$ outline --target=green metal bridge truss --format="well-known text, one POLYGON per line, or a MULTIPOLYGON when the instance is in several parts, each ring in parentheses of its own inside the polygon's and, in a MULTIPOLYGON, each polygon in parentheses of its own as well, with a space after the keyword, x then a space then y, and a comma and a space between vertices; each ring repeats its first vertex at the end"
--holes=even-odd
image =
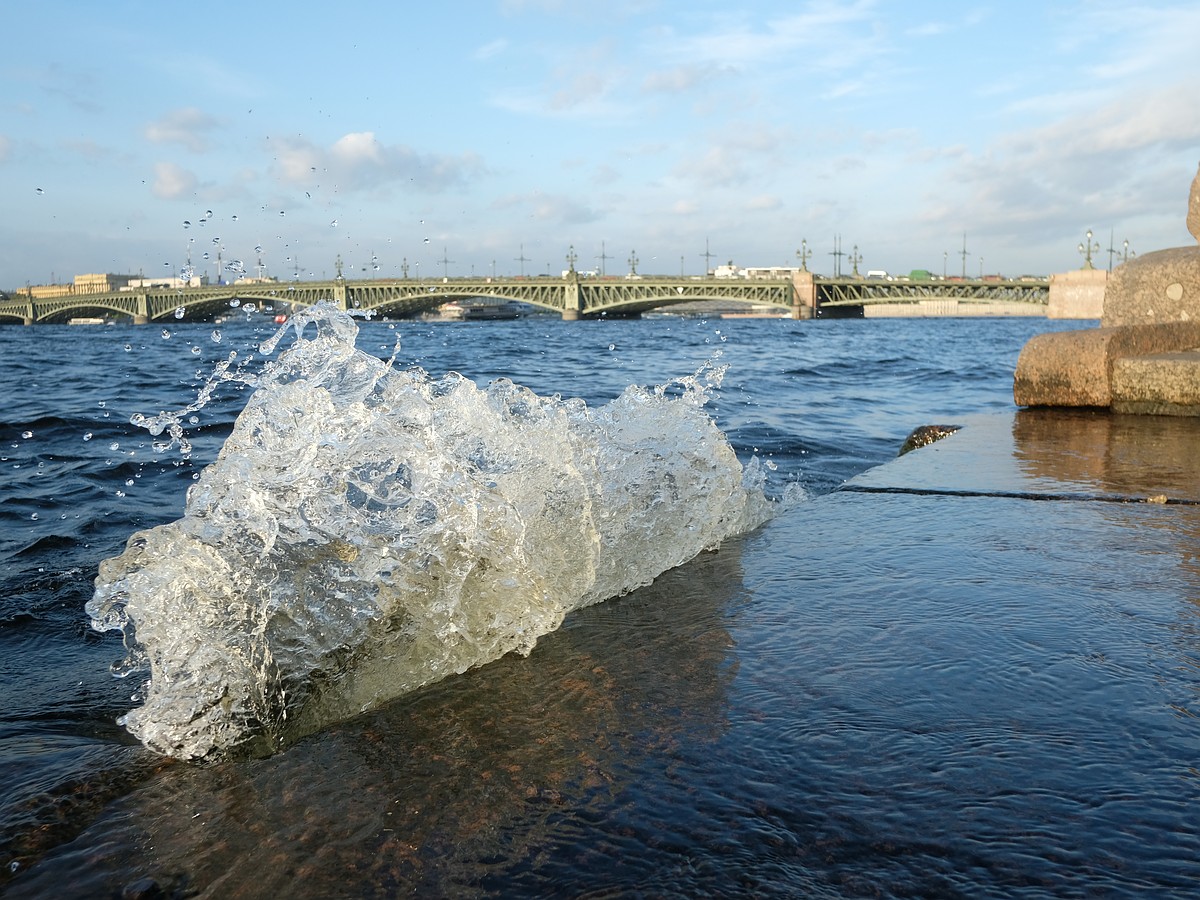
POLYGON ((909 304, 927 300, 954 300, 981 303, 1024 303, 1045 308, 1048 302, 1049 288, 1047 280, 1011 281, 1004 280, 918 281, 894 281, 854 278, 818 279, 816 283, 817 307, 840 307, 885 304, 909 304))
MULTIPOLYGON (((668 277, 581 278, 572 274, 562 278, 447 278, 439 280, 352 280, 268 282, 71 295, 40 300, 18 295, 0 299, 0 322, 64 323, 73 317, 121 315, 141 324, 171 318, 206 319, 227 311, 234 302, 290 310, 328 301, 343 309, 357 309, 395 317, 411 316, 451 301, 479 298, 523 303, 560 313, 565 319, 636 315, 649 310, 684 303, 706 301, 736 302, 804 318, 810 316, 791 279, 672 278, 668 277)), ((815 277, 816 308, 914 302, 927 299, 952 299, 979 302, 1018 302, 1046 306, 1049 286, 1043 281, 892 281, 815 277)))

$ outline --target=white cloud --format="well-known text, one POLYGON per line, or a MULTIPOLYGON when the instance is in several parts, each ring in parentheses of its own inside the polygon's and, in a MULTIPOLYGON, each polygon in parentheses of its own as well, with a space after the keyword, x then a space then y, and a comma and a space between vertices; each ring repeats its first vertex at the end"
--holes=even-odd
POLYGON ((286 182, 304 185, 331 180, 340 189, 348 191, 368 190, 402 182, 420 190, 437 192, 467 182, 485 170, 482 161, 476 154, 421 154, 404 144, 383 144, 372 131, 347 133, 326 150, 302 139, 281 140, 276 158, 278 176, 286 182))
POLYGON ((143 133, 148 140, 155 143, 177 143, 196 153, 203 152, 209 148, 208 133, 219 126, 219 121, 195 107, 183 107, 170 112, 160 119, 145 126, 143 133))
POLYGON ((175 199, 193 193, 199 181, 194 174, 173 163, 165 162, 155 163, 155 178, 152 188, 154 194, 163 199, 175 199))
POLYGON ((760 195, 748 199, 743 207, 748 211, 770 211, 781 209, 783 205, 782 199, 775 195, 760 195))
POLYGON ((508 39, 500 38, 491 41, 483 45, 476 49, 473 55, 476 60, 482 61, 491 59, 505 52, 509 45, 508 39))

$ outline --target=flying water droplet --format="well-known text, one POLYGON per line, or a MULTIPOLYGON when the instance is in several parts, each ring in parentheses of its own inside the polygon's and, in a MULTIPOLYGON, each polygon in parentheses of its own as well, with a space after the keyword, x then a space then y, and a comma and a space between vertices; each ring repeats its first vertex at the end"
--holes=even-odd
POLYGON ((231 216, 231 220, 235 222, 238 220, 238 216, 235 214, 231 216))
POLYGON ((132 351, 132 347, 130 344, 126 343, 124 347, 125 352, 130 352, 132 351))
POLYGON ((85 432, 82 439, 86 442, 92 440, 93 436, 93 432, 85 432))
POLYGON ((279 213, 281 217, 284 216, 285 216, 285 211, 281 209, 279 213))
POLYGON ((206 211, 204 217, 206 219, 210 219, 213 215, 213 211, 210 209, 206 211))
POLYGON ((36 194, 40 195, 44 195, 44 191, 41 187, 37 187, 39 188, 36 188, 36 194))
POLYGON ((338 221, 339 220, 335 219, 330 222, 330 226, 336 228, 338 225, 338 221))
POLYGON ((214 329, 211 334, 211 338, 214 343, 220 343, 222 340, 222 335, 220 329, 214 329))
POLYGON ((193 346, 191 349, 191 353, 194 355, 198 355, 202 352, 199 346, 193 346))
POLYGON ((184 228, 186 229, 191 227, 191 222, 188 220, 184 220, 183 225, 184 228))
POLYGON ((241 302, 239 298, 234 298, 229 301, 229 306, 233 308, 239 307, 241 302))
POLYGON ((214 245, 218 245, 221 239, 218 235, 218 237, 213 237, 212 242, 214 245))
POLYGON ((430 243, 430 240, 427 236, 424 240, 425 245, 430 243))
POLYGON ((175 308, 174 315, 176 319, 183 319, 186 312, 186 308, 182 306, 175 308))
POLYGON ((203 255, 203 259, 207 261, 208 260, 210 259, 210 255, 208 252, 204 252, 203 255))
POLYGON ((162 338, 165 340, 170 339, 172 335, 170 331, 164 328, 161 333, 162 338))
POLYGON ((22 438, 29 439, 33 437, 33 432, 28 430, 22 432, 22 438))

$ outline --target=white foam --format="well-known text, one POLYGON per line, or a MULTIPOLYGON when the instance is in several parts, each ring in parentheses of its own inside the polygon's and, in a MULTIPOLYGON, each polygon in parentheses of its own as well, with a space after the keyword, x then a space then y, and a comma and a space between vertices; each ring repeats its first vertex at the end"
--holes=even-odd
POLYGON ((581 400, 542 396, 504 379, 482 389, 458 373, 434 378, 417 369, 401 371, 356 349, 354 320, 329 306, 296 317, 294 345, 265 370, 218 457, 190 490, 182 519, 131 536, 124 554, 103 562, 88 609, 96 629, 124 631, 130 655, 120 669, 149 668, 143 703, 121 719, 133 734, 159 753, 190 759, 244 745, 267 752, 324 725, 513 651, 527 653, 573 609, 631 591, 734 534, 756 527, 773 512, 755 465, 744 468, 704 408, 706 393, 721 374, 713 369, 654 389, 630 387, 613 402, 591 409, 581 400))

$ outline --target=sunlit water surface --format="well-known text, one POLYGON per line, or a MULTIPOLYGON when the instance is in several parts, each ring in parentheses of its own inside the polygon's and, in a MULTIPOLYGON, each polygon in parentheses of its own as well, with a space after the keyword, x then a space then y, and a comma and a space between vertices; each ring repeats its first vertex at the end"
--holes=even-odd
POLYGON ((1032 520, 1020 498, 953 510, 953 529, 939 528, 937 500, 834 492, 848 478, 891 458, 912 427, 1011 408, 1011 368, 1028 336, 1060 325, 1037 319, 817 321, 647 319, 639 322, 361 323, 359 349, 401 364, 462 373, 482 385, 503 377, 540 392, 605 404, 631 384, 660 385, 715 360, 729 369, 708 408, 744 463, 755 455, 771 464, 769 493, 797 481, 812 499, 621 598, 573 612, 526 657, 512 654, 318 731, 270 757, 184 764, 149 752, 115 722, 133 706, 138 677, 114 678, 109 668, 125 654, 118 635, 94 632, 84 611, 100 562, 120 553, 131 533, 179 518, 187 491, 230 434, 247 395, 227 384, 189 427, 193 456, 162 452, 129 418, 187 406, 215 363, 274 331, 248 322, 140 328, 0 328, 10 387, 0 408, 0 671, 6 700, 0 713, 0 884, 11 896, 304 896, 455 895, 837 896, 1186 895, 1200 877, 1196 719, 1200 681, 1200 569, 1154 516, 1115 547, 1085 548, 1070 539, 1097 513, 1086 504, 1049 504, 1032 520), (1131 588, 1121 580, 1133 561, 1142 580, 1131 588))

